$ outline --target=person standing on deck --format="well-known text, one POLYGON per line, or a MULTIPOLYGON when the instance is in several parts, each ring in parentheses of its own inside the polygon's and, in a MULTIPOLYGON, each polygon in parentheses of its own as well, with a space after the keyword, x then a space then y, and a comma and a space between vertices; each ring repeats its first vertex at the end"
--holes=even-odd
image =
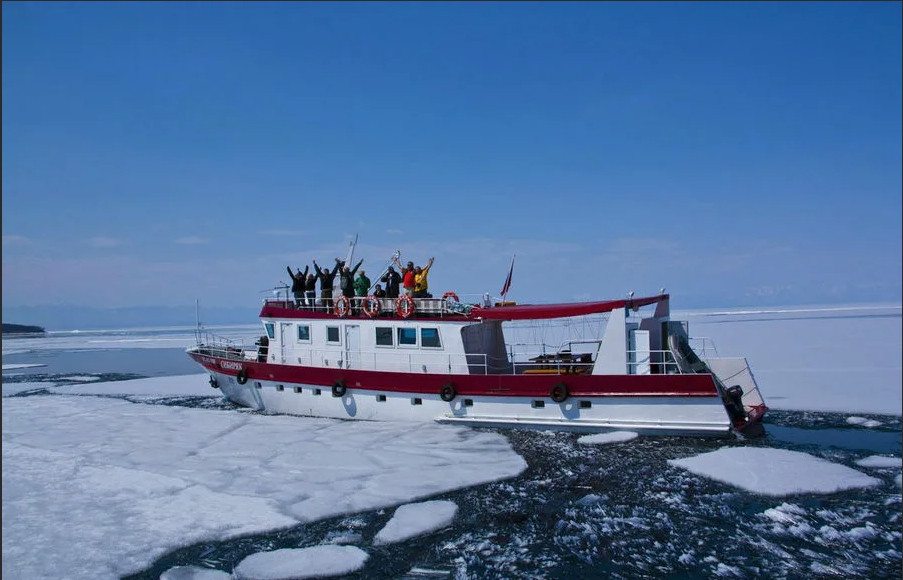
POLYGON ((363 297, 367 296, 371 283, 370 279, 366 275, 364 270, 361 270, 354 282, 354 287, 355 295, 359 297, 363 297))
POLYGON ((302 302, 304 298, 305 283, 305 279, 309 271, 309 267, 307 265, 303 273, 299 267, 296 274, 292 273, 290 266, 288 266, 287 270, 292 280, 291 290, 294 297, 296 308, 300 308, 302 302))
POLYGON ((428 273, 434 261, 432 256, 424 268, 416 267, 414 271, 415 287, 414 297, 419 298, 431 298, 432 296, 428 291, 428 273))
POLYGON ((355 293, 354 276, 364 259, 361 259, 351 270, 346 264, 341 268, 340 275, 340 287, 342 294, 350 300, 354 297, 355 293))
POLYGON ((308 273, 305 282, 305 301, 308 308, 314 309, 316 302, 316 285, 317 279, 316 275, 312 273, 308 273))
POLYGON ((385 298, 394 299, 399 297, 399 287, 401 283, 401 277, 395 269, 391 266, 389 266, 386 274, 379 279, 386 284, 385 298))
POLYGON ((397 259, 393 257, 393 261, 398 266, 401 271, 401 275, 403 282, 403 291, 405 295, 413 297, 415 287, 414 270, 414 265, 412 261, 407 262, 406 266, 401 266, 397 259))
POLYGON ((328 309, 332 300, 333 286, 336 275, 338 272, 338 267, 334 268, 330 274, 329 268, 320 269, 315 260, 313 262, 316 273, 321 285, 321 296, 320 300, 322 305, 323 305, 328 309))

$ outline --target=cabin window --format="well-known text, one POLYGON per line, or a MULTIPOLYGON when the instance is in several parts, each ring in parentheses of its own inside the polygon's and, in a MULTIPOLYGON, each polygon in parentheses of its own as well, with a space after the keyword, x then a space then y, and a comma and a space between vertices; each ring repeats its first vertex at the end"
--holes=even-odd
POLYGON ((375 331, 376 335, 376 346, 387 346, 389 347, 394 346, 393 337, 393 332, 391 327, 376 327, 375 331))
POLYGON ((422 399, 418 397, 416 397, 411 399, 411 404, 414 405, 422 405, 422 399))
POLYGON ((265 323, 265 328, 267 335, 269 339, 273 339, 275 338, 274 323, 268 322, 269 323, 265 323))
POLYGON ((384 394, 381 394, 377 395, 377 401, 380 402, 384 402, 386 401, 386 397, 384 394))
POLYGON ((310 336, 310 325, 297 325, 297 342, 305 342, 309 343, 311 339, 310 336))
POLYGON ((327 343, 333 343, 338 344, 341 342, 340 338, 339 327, 331 326, 326 328, 327 332, 327 343))
POLYGON ((397 328, 398 344, 400 346, 416 346, 417 342, 417 333, 416 328, 397 328))
POLYGON ((540 400, 533 400, 532 403, 532 408, 537 409, 544 408, 544 401, 540 400))
POLYGON ((295 393, 301 394, 302 392, 302 387, 294 387, 293 389, 295 393))
POLYGON ((284 385, 277 385, 276 390, 282 392, 280 391, 284 391, 284 385))
POLYGON ((421 346, 427 348, 441 348, 441 344, 439 336, 438 328, 421 328, 420 332, 421 346))

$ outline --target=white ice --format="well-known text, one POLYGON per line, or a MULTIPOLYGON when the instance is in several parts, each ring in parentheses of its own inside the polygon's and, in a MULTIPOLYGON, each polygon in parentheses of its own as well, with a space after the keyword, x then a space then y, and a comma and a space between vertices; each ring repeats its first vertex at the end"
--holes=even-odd
POLYGON ((882 469, 887 468, 895 468, 899 469, 903 468, 903 458, 884 456, 870 456, 856 461, 856 464, 862 467, 866 467, 882 469))
POLYGON ((848 467, 804 453, 780 449, 756 447, 726 447, 715 451, 687 458, 668 460, 669 464, 685 469, 693 473, 756 493, 769 496, 782 496, 809 493, 831 493, 848 489, 863 488, 880 485, 880 480, 848 467))
MULTIPOLYGON (((687 316, 690 336, 711 338, 720 356, 746 356, 768 407, 772 409, 903 415, 903 394, 899 388, 903 378, 903 347, 900 335, 900 306, 888 307, 858 307, 778 309, 738 312, 728 315, 714 315, 710 312, 687 316)), ((672 312, 672 319, 681 319, 680 312, 672 312)))
POLYGON ((613 432, 596 434, 583 436, 578 439, 578 443, 591 445, 594 444, 605 444, 629 441, 636 438, 639 435, 635 432, 625 431, 615 431, 613 432))
POLYGON ((253 554, 245 558, 236 566, 233 575, 236 580, 299 580, 311 578, 333 577, 357 571, 361 569, 369 557, 367 553, 359 548, 352 546, 325 545, 298 549, 283 549, 253 554))
MULTIPOLYGON (((239 412, 137 404, 117 399, 80 396, 4 398, 2 408, 3 578, 58 579, 63 569, 71 579, 111 579, 142 570, 167 551, 199 541, 221 539, 280 528, 335 515, 387 507, 453 490, 518 475, 527 466, 501 435, 448 426, 358 422, 258 415, 239 412)), ((143 379, 144 391, 158 394, 172 378, 143 379)), ((203 376, 193 376, 204 386, 203 376)))
POLYGON ((437 530, 447 526, 452 522, 457 511, 458 507, 454 502, 437 500, 403 505, 397 508, 393 516, 377 534, 374 539, 374 544, 387 544, 399 542, 437 530))
POLYGON ((33 364, 2 364, 2 371, 21 369, 42 367, 47 366, 44 364, 31 363, 33 364))

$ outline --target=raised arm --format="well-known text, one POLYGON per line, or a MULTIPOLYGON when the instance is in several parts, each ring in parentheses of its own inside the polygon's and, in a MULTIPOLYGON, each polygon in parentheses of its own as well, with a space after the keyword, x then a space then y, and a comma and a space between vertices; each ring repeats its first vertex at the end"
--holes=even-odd
POLYGON ((363 261, 363 259, 361 259, 354 267, 351 271, 351 275, 353 276, 361 265, 363 261))
POLYGON ((431 257, 428 261, 427 265, 423 268, 423 273, 428 273, 434 261, 434 257, 431 257))
POLYGON ((309 265, 306 265, 304 271, 302 275, 303 278, 306 278, 309 273, 310 269, 309 270, 309 265))
POLYGON ((323 274, 321 270, 317 264, 315 260, 313 262, 317 277, 321 279, 323 278, 323 274))
POLYGON ((289 275, 291 279, 294 279, 295 277, 290 267, 291 266, 287 266, 287 270, 289 275))

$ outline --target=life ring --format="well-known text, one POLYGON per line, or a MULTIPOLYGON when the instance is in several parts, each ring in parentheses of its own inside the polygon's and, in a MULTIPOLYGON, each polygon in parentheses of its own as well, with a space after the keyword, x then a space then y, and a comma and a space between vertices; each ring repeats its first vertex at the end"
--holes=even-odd
POLYGON ((215 389, 219 387, 217 379, 212 375, 209 378, 209 383, 211 387, 215 389))
POLYGON ((443 401, 448 402, 452 402, 457 395, 455 388, 453 384, 449 383, 444 385, 439 391, 440 397, 443 401))
POLYGON ((415 311, 415 304, 413 300, 409 295, 405 294, 406 295, 399 296, 396 301, 396 313, 403 318, 407 318, 415 311))
POLYGON ((339 380, 335 381, 332 387, 332 393, 333 397, 343 397, 347 390, 346 386, 343 380, 339 379, 339 380))
POLYGON ((364 300, 362 305, 363 311, 368 317, 373 318, 377 316, 380 312, 381 306, 379 299, 373 295, 368 295, 364 300))
POLYGON ((550 397, 553 401, 557 403, 561 403, 565 401, 569 396, 568 387, 563 383, 556 383, 552 388, 550 392, 550 397))
POLYGON ((334 314, 341 318, 347 316, 350 310, 351 306, 349 298, 343 295, 342 296, 336 297, 334 301, 334 314))
POLYGON ((236 379, 238 383, 243 385, 247 382, 248 378, 248 372, 246 368, 242 367, 238 372, 236 379))

